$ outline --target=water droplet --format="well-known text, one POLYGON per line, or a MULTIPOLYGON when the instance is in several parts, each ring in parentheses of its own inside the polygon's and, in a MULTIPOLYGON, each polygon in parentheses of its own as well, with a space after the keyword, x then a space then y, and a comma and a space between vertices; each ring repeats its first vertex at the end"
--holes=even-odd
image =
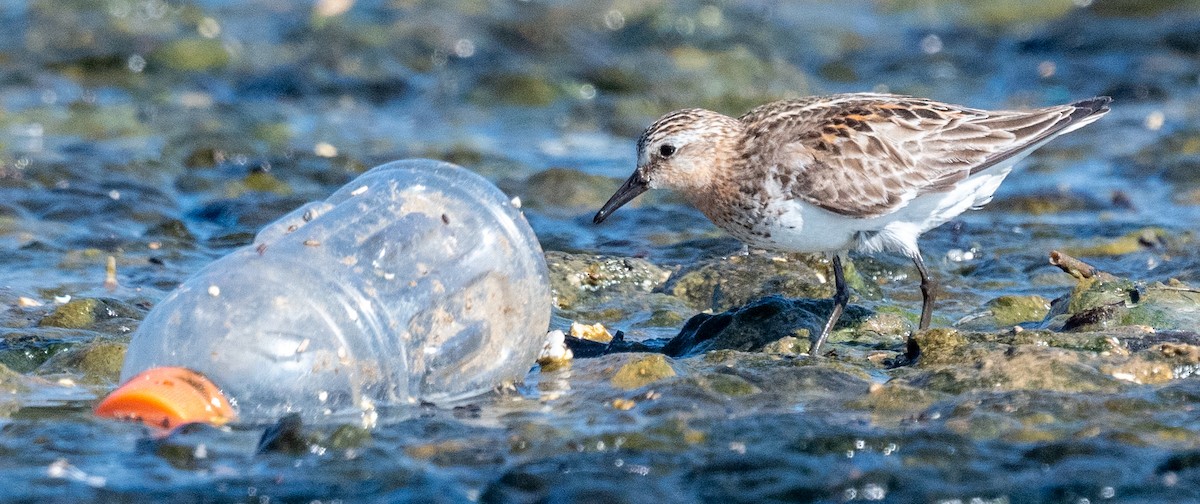
POLYGON ((459 39, 455 44, 454 49, 455 55, 461 58, 468 58, 474 55, 476 48, 474 43, 469 39, 459 39))
POLYGON ((922 52, 931 55, 941 52, 944 48, 942 40, 935 34, 929 34, 921 40, 920 45, 922 52))
POLYGON ((625 24, 625 17, 621 11, 614 9, 607 12, 604 17, 604 23, 607 29, 615 31, 623 28, 625 24))
POLYGON ((145 68, 147 63, 145 59, 141 56, 136 54, 129 57, 127 61, 127 67, 131 72, 138 73, 142 72, 145 68))

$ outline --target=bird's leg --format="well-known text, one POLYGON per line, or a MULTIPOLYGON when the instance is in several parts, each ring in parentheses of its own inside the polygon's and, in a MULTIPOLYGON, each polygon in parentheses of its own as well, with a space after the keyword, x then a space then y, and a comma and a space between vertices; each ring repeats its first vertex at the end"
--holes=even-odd
POLYGON ((927 329, 931 320, 933 305, 938 289, 938 285, 935 279, 931 277, 924 263, 919 251, 913 255, 913 260, 919 272, 921 279, 921 289, 923 297, 922 310, 918 328, 920 330, 927 329))
POLYGON ((849 299, 849 293, 845 281, 840 255, 834 255, 832 261, 835 284, 835 292, 833 298, 833 308, 828 320, 816 340, 812 342, 809 353, 810 356, 816 356, 820 348, 828 337, 834 326, 842 314, 849 299))

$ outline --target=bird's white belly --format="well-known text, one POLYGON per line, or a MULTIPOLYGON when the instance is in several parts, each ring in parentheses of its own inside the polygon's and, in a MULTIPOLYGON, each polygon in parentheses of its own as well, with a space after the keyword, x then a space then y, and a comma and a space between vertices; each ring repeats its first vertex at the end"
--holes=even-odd
POLYGON ((778 201, 778 216, 762 223, 761 230, 768 233, 769 237, 758 236, 751 240, 743 239, 754 246, 796 252, 833 252, 854 249, 866 252, 895 251, 913 255, 917 254, 917 239, 921 233, 945 223, 968 209, 986 204, 1012 168, 1003 166, 997 170, 990 170, 960 182, 951 191, 926 194, 916 198, 889 214, 871 218, 855 218, 835 213, 799 200, 778 201))

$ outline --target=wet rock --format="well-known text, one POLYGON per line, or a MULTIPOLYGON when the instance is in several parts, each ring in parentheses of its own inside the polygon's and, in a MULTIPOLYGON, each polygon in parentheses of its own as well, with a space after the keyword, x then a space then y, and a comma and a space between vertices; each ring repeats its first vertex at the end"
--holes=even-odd
POLYGON ((1050 302, 1041 296, 1031 295, 1029 296, 1002 296, 988 302, 986 306, 999 326, 1010 326, 1025 322, 1042 321, 1049 311, 1050 302))
POLYGON ((1069 254, 1083 257, 1112 256, 1128 254, 1140 251, 1165 248, 1169 235, 1166 230, 1159 228, 1147 228, 1142 230, 1135 231, 1114 239, 1108 240, 1098 244, 1066 249, 1069 254))
POLYGON ((662 346, 666 343, 666 339, 651 339, 636 341, 626 340, 623 332, 618 331, 609 343, 601 343, 576 337, 564 337, 564 344, 573 357, 585 359, 618 353, 641 352, 650 352, 661 353, 662 346))
POLYGON ((590 325, 586 325, 577 323, 572 323, 570 330, 572 337, 601 343, 608 343, 612 341, 613 337, 602 324, 598 323, 590 325))
POLYGON ((635 325, 635 327, 676 327, 680 326, 684 323, 685 319, 680 311, 663 308, 652 310, 648 319, 635 325))
POLYGON ((1045 330, 1014 330, 999 333, 979 335, 979 340, 1002 343, 1008 345, 1028 345, 1042 347, 1051 347, 1097 353, 1108 353, 1129 354, 1127 349, 1113 333, 1103 332, 1076 332, 1070 333, 1045 330))
POLYGON ((768 354, 790 356, 794 356, 806 354, 811 346, 811 335, 804 329, 797 330, 798 337, 790 336, 785 336, 779 339, 766 344, 761 348, 761 352, 768 354))
POLYGON ((565 334, 560 330, 553 330, 548 332, 547 337, 536 361, 541 368, 541 372, 548 372, 564 368, 569 366, 574 357, 573 351, 567 346, 565 334))
POLYGON ((909 334, 917 325, 914 318, 901 313, 897 307, 884 305, 879 307, 877 311, 867 313, 864 319, 857 321, 848 321, 848 330, 836 331, 837 341, 849 345, 875 349, 883 347, 902 347, 909 334))
POLYGON ((923 331, 919 331, 912 336, 912 340, 919 350, 919 364, 923 366, 950 364, 964 362, 962 356, 969 341, 955 329, 947 328, 933 328, 923 331))
POLYGON ((559 97, 558 87, 544 76, 530 73, 494 73, 481 77, 478 90, 484 91, 493 98, 500 101, 517 105, 530 106, 547 106, 559 97))
MULTIPOLYGON (((973 1, 940 0, 935 3, 948 12, 953 12, 952 16, 958 16, 966 22, 991 26, 1008 26, 1057 19, 1070 12, 1076 5, 1069 0, 1052 0, 1048 1, 1022 0, 1001 3, 973 1)), ((902 0, 892 5, 892 8, 913 8, 926 5, 908 0, 902 0)))
POLYGON ((344 424, 338 426, 329 434, 328 438, 324 441, 323 445, 329 448, 339 450, 344 450, 360 448, 370 443, 372 439, 371 431, 360 426, 344 424))
POLYGON ((911 325, 908 319, 899 313, 881 309, 869 315, 856 329, 863 332, 873 334, 879 336, 906 336, 911 329, 911 325))
POLYGON ((951 418, 946 421, 946 427, 952 431, 976 439, 994 439, 1022 429, 1020 421, 1007 415, 988 412, 981 412, 958 418, 951 418))
POLYGON ((1045 319, 1051 307, 1051 302, 1042 297, 1034 295, 1024 296, 1014 296, 1010 295, 996 298, 989 301, 984 306, 984 310, 967 316, 954 325, 961 329, 990 329, 1010 327, 1019 324, 1031 322, 1039 322, 1045 319))
POLYGON ((55 354, 73 345, 94 337, 93 334, 82 331, 65 331, 57 329, 46 330, 38 328, 34 328, 27 330, 16 330, 6 333, 0 343, 0 364, 19 373, 30 373, 55 354))
POLYGON ((584 79, 592 83, 598 91, 620 95, 638 93, 646 90, 650 85, 645 72, 639 72, 617 66, 605 66, 596 68, 586 69, 584 73, 584 79))
POLYGON ((404 452, 410 457, 427 461, 432 464, 448 466, 455 465, 480 466, 500 463, 504 459, 495 446, 488 444, 481 444, 473 440, 461 439, 449 439, 440 441, 415 444, 405 447, 404 452))
POLYGON ((155 455, 162 459, 176 469, 189 471, 206 470, 218 459, 217 453, 210 453, 214 447, 223 444, 222 439, 228 436, 228 430, 203 423, 193 423, 180 426, 160 438, 149 438, 140 440, 137 444, 138 451, 155 455))
POLYGON ((1120 380, 1138 384, 1160 384, 1170 382, 1176 378, 1173 365, 1167 362, 1150 360, 1140 357, 1136 357, 1123 362, 1101 365, 1099 368, 1101 372, 1120 380))
POLYGON ((667 358, 660 354, 629 354, 611 376, 610 382, 614 387, 627 390, 640 388, 660 380, 676 376, 676 372, 672 367, 667 358))
POLYGON ((28 387, 25 383, 22 375, 10 369, 2 364, 0 364, 0 418, 7 418, 20 409, 22 395, 28 391, 28 387))
POLYGON ((1052 214, 1075 211, 1101 211, 1110 209, 1112 204, 1090 194, 1064 190, 1055 192, 1045 192, 1015 195, 997 199, 988 204, 988 209, 1035 215, 1052 214))
POLYGON ((1121 321, 1126 319, 1129 314, 1128 308, 1122 304, 1112 304, 1092 307, 1072 314, 1061 326, 1061 331, 1100 331, 1116 327, 1121 325, 1121 321))
POLYGON ((213 70, 226 66, 230 60, 230 55, 220 40, 195 38, 173 40, 153 51, 150 55, 150 60, 159 65, 177 71, 194 71, 198 72, 213 70))
POLYGON ((869 411, 882 417, 895 419, 913 416, 923 411, 933 404, 941 396, 923 389, 910 386, 906 384, 897 382, 890 382, 885 384, 872 384, 865 395, 853 400, 848 403, 848 407, 869 411))
POLYGON ((1099 274, 1095 277, 1080 279, 1070 296, 1065 302, 1056 302, 1052 309, 1046 327, 1065 331, 1100 331, 1124 327, 1146 327, 1155 330, 1173 330, 1194 328, 1200 323, 1200 290, 1173 279, 1167 282, 1142 285, 1126 279, 1115 278, 1106 274, 1099 274))
POLYGON ((269 172, 262 170, 254 170, 249 173, 239 181, 233 182, 226 186, 226 197, 235 198, 247 191, 274 193, 280 195, 290 195, 293 191, 290 185, 286 182, 281 180, 269 172))
POLYGON ((559 208, 574 211, 581 209, 598 209, 605 203, 622 181, 607 177, 583 173, 577 170, 565 168, 551 168, 535 174, 526 179, 520 188, 509 189, 508 193, 521 195, 522 205, 537 209, 559 208))
POLYGON ((128 343, 98 339, 87 343, 74 345, 52 356, 38 367, 37 373, 41 375, 60 374, 65 373, 79 376, 78 381, 89 384, 109 384, 118 382, 128 343))
POLYGON ((56 307, 53 311, 42 318, 37 324, 42 327, 55 327, 67 329, 114 329, 119 330, 122 324, 134 323, 144 317, 145 311, 126 302, 108 298, 78 298, 56 307), (110 328, 114 323, 117 327, 110 328))
POLYGON ((1046 390, 1064 392, 1083 392, 1112 393, 1120 391, 1124 387, 1120 381, 1099 369, 1099 362, 1089 353, 1060 349, 1024 345, 1014 346, 987 344, 968 344, 963 336, 941 333, 940 337, 943 341, 941 346, 932 345, 927 348, 938 350, 930 360, 923 350, 917 365, 929 373, 909 379, 911 384, 932 390, 955 394, 967 393, 972 391, 1033 390, 1046 390))
POLYGON ((703 386, 714 392, 727 396, 734 397, 740 397, 761 392, 759 387, 739 376, 726 373, 714 373, 702 377, 703 386))
POLYGON ((741 114, 757 105, 783 98, 781 88, 800 93, 808 87, 809 76, 797 67, 784 60, 764 58, 750 50, 745 45, 737 44, 714 50, 686 45, 681 45, 668 53, 678 72, 673 74, 669 84, 675 89, 673 101, 679 102, 679 96, 691 96, 690 103, 676 103, 674 108, 693 106, 735 115, 741 114), (778 89, 765 88, 760 84, 767 81, 778 82, 782 87, 778 89))
POLYGON ((301 455, 308 452, 312 446, 317 445, 317 438, 311 433, 305 431, 301 417, 296 414, 291 414, 282 418, 274 425, 266 429, 259 441, 256 453, 281 453, 291 455, 301 455))
POLYGON ((96 310, 101 304, 99 300, 86 298, 83 299, 74 299, 58 307, 51 313, 42 318, 38 325, 42 326, 68 328, 87 328, 96 322, 96 310))
POLYGON ((592 304, 616 296, 627 296, 633 293, 648 293, 668 278, 668 273, 663 269, 643 259, 623 257, 611 257, 548 251, 546 257, 555 303, 559 308, 570 308, 580 304, 592 304))
POLYGON ((760 389, 762 393, 754 396, 755 402, 767 406, 808 401, 834 401, 840 409, 847 398, 857 398, 869 392, 871 377, 856 363, 843 363, 833 360, 799 359, 785 359, 759 353, 749 353, 724 350, 706 354, 703 359, 706 365, 722 366, 723 370, 735 369, 738 375, 760 389))
POLYGON ((772 256, 764 254, 751 254, 715 259, 684 268, 672 274, 663 287, 664 291, 682 299, 697 309, 728 310, 769 294, 795 298, 830 298, 833 293, 831 265, 821 255, 809 255, 772 256))
MULTIPOLYGON (((795 338, 797 343, 808 340, 808 335, 815 334, 822 329, 832 307, 832 300, 788 299, 777 296, 769 296, 752 302, 742 307, 714 315, 700 313, 688 321, 676 336, 663 347, 663 353, 673 356, 688 356, 721 349, 728 349, 744 351, 762 351, 766 345, 786 337, 795 338)), ((846 308, 834 330, 853 327, 867 317, 869 311, 852 304, 846 308)))
POLYGON ((149 227, 146 232, 147 236, 161 239, 165 238, 190 243, 195 242, 195 237, 188 228, 184 221, 177 219, 168 219, 149 227))

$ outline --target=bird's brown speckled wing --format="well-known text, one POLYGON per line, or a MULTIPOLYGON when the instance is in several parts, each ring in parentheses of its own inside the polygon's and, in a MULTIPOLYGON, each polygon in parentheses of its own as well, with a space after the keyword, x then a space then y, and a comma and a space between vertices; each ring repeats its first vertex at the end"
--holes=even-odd
POLYGON ((1059 134, 1087 124, 1107 112, 1108 98, 1096 98, 1071 104, 1026 111, 987 111, 960 107, 912 97, 877 94, 850 94, 795 101, 774 102, 755 109, 740 118, 750 131, 742 152, 755 153, 751 165, 768 172, 759 175, 776 179, 783 193, 840 214, 864 218, 886 215, 919 195, 948 190, 961 180, 1036 148, 1059 134))

